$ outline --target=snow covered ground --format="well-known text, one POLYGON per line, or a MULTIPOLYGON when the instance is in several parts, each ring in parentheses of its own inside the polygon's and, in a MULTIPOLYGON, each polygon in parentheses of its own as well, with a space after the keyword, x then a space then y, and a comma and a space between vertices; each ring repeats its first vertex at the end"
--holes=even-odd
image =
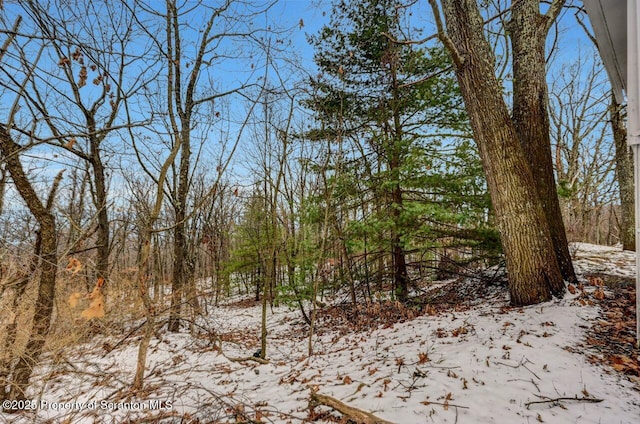
POLYGON ((588 272, 593 273, 603 273, 631 278, 635 278, 635 252, 623 251, 619 248, 582 243, 572 243, 570 246, 571 253, 574 260, 574 266, 577 272, 583 274, 588 272))
MULTIPOLYGON (((64 356, 48 358, 34 379, 32 397, 38 410, 20 415, 0 414, 0 421, 17 422, 119 423, 124 422, 245 422, 300 423, 312 418, 320 422, 340 422, 340 414, 324 406, 308 407, 312 390, 394 423, 640 423, 640 380, 593 362, 580 346, 589 327, 597 320, 599 308, 587 301, 598 288, 585 283, 584 292, 568 293, 564 299, 526 308, 509 308, 504 288, 497 287, 486 298, 399 322, 370 327, 360 325, 358 332, 329 327, 330 317, 320 321, 318 335, 313 338, 314 357, 307 357, 307 330, 297 310, 281 307, 269 311, 268 364, 230 359, 251 356, 259 346, 260 307, 232 304, 215 309, 201 324, 198 335, 162 333, 162 340, 154 339, 150 348, 144 392, 132 396, 122 389, 133 381, 139 336, 133 336, 111 351, 118 338, 94 338, 92 342, 69 349, 64 356), (223 353, 217 349, 216 336, 222 341, 223 353)), ((573 247, 579 272, 605 272, 625 276, 635 276, 633 255, 618 249, 581 244, 573 247)))

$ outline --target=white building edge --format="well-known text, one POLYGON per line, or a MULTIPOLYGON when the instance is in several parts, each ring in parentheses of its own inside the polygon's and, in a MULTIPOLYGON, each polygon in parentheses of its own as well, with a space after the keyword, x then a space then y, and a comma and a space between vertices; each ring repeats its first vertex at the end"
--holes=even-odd
POLYGON ((639 65, 640 47, 640 9, 637 0, 622 0, 583 0, 590 21, 594 31, 600 53, 610 78, 614 93, 619 103, 624 104, 624 93, 626 93, 627 109, 627 143, 632 148, 634 159, 636 249, 636 345, 640 348, 640 189, 640 69, 639 65))

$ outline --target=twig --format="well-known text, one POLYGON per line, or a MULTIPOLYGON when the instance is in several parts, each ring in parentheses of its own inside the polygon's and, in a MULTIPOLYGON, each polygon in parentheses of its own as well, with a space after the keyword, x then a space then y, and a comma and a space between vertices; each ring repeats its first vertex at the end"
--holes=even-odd
POLYGON ((497 361, 492 362, 496 365, 502 365, 510 367, 516 369, 522 366, 524 368, 528 371, 539 380, 541 380, 539 376, 534 372, 529 369, 525 364, 532 361, 530 361, 525 357, 523 357, 520 362, 516 365, 512 365, 505 363, 497 361))
POLYGON ((558 403, 561 401, 578 401, 583 402, 598 403, 603 401, 603 399, 594 398, 586 397, 580 397, 582 398, 577 397, 560 397, 556 398, 537 401, 533 401, 525 403, 525 407, 526 406, 528 410, 530 406, 534 404, 554 403, 558 403))
POLYGON ((523 362, 522 365, 522 366, 530 372, 534 376, 539 380, 541 380, 539 376, 534 372, 529 369, 523 362))
POLYGON ((114 350, 125 341, 135 332, 141 328, 146 324, 147 320, 145 319, 142 323, 133 328, 130 332, 121 339, 114 345, 108 349, 107 350, 102 356, 103 358, 114 350))
POLYGON ((386 37, 390 41, 395 44, 406 45, 416 45, 423 44, 435 38, 439 37, 439 33, 432 34, 422 39, 418 40, 400 40, 392 36, 386 32, 381 32, 380 34, 386 37))
POLYGON ((15 22, 11 32, 9 33, 9 37, 8 37, 0 48, 0 61, 3 58, 10 45, 14 40, 18 34, 17 33, 18 30, 22 20, 22 16, 18 15, 15 22))
POLYGON ((432 404, 439 405, 447 407, 452 407, 465 409, 469 409, 469 407, 459 405, 446 402, 426 401, 422 401, 424 402, 420 402, 424 405, 428 405, 432 404))

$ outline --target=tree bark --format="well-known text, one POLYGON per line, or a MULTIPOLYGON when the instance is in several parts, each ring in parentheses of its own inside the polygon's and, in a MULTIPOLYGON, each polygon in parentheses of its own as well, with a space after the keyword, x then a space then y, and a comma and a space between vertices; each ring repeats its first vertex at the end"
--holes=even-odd
POLYGON ((3 332, 2 345, 0 348, 0 400, 5 400, 7 394, 4 385, 11 373, 11 365, 14 358, 13 349, 17 334, 18 323, 17 316, 17 312, 21 301, 23 301, 23 296, 31 277, 36 271, 40 262, 41 250, 41 238, 40 231, 37 231, 33 254, 27 271, 19 273, 15 282, 9 281, 0 293, 4 305, 9 307, 1 311, 3 314, 2 318, 6 323, 3 327, 3 332))
POLYGON ((40 230, 40 273, 33 322, 33 327, 25 349, 14 368, 11 385, 7 396, 9 400, 25 399, 25 393, 31 374, 37 364, 49 330, 53 310, 57 269, 57 238, 55 217, 51 211, 56 190, 63 173, 58 174, 53 185, 46 205, 42 203, 27 176, 20 161, 20 153, 21 147, 14 142, 7 128, 3 124, 0 128, 0 149, 7 168, 11 175, 16 189, 39 224, 40 230))
POLYGON ((402 192, 399 183, 392 189, 392 213, 394 228, 392 232, 391 242, 394 272, 393 279, 397 297, 400 302, 406 302, 408 298, 408 276, 405 251, 403 242, 399 231, 401 215, 401 209, 403 205, 402 192))
POLYGON ((190 188, 191 142, 192 117, 198 102, 195 98, 198 79, 204 63, 204 57, 211 43, 209 36, 216 18, 229 6, 229 2, 221 6, 209 18, 201 36, 201 42, 197 47, 198 51, 184 93, 182 89, 182 45, 179 18, 180 14, 176 1, 167 1, 166 29, 168 42, 167 51, 169 77, 167 89, 170 123, 173 136, 181 146, 180 160, 174 205, 175 216, 172 291, 168 329, 173 332, 179 331, 183 300, 186 291, 189 295, 188 302, 195 310, 199 309, 193 278, 194 271, 192 254, 187 247, 186 221, 187 217, 187 200, 190 188))
POLYGON ((470 120, 486 176, 507 263, 511 301, 515 305, 527 305, 549 300, 551 296, 563 283, 546 218, 539 197, 530 195, 538 191, 523 147, 502 95, 502 87, 494 74, 495 58, 488 42, 484 37, 483 20, 475 0, 443 0, 442 4, 447 26, 447 34, 440 28, 440 35, 452 54, 461 91, 470 120))
POLYGON ((397 51, 388 52, 390 65, 392 97, 393 133, 391 136, 391 159, 389 169, 394 182, 391 193, 393 226, 392 233, 392 250, 394 270, 394 284, 397 291, 398 299, 402 302, 406 302, 408 298, 408 284, 409 280, 406 262, 406 253, 402 237, 401 230, 403 226, 401 222, 404 205, 403 198, 403 190, 400 184, 401 177, 400 170, 403 153, 403 139, 404 135, 403 126, 401 120, 401 111, 397 64, 397 51))
POLYGON ((108 281, 109 275, 110 234, 108 212, 106 179, 104 163, 102 161, 100 147, 101 140, 94 137, 90 141, 91 157, 90 155, 93 174, 94 186, 94 202, 97 213, 97 227, 96 236, 97 252, 96 269, 97 277, 108 281))
POLYGON ((172 290, 170 314, 168 327, 169 331, 176 332, 180 330, 180 319, 182 310, 183 294, 186 278, 185 274, 189 268, 186 263, 189 259, 186 243, 185 225, 187 196, 188 192, 190 160, 191 152, 190 148, 189 129, 184 127, 180 133, 182 148, 179 169, 177 195, 174 207, 176 223, 174 229, 172 290))
MULTIPOLYGON (((542 205, 553 243, 554 249, 563 278, 573 284, 577 281, 570 254, 555 181, 552 159, 548 107, 548 91, 546 79, 546 67, 545 44, 550 23, 556 17, 539 14, 539 0, 520 0, 513 2, 511 20, 508 25, 508 29, 513 51, 513 121, 521 143, 528 158, 536 189, 542 205)), ((563 294, 565 284, 558 282, 551 288, 554 294, 563 294)))
POLYGON ((618 183, 621 208, 620 233, 620 239, 624 250, 635 251, 635 236, 634 173, 633 154, 626 143, 627 135, 626 127, 624 121, 623 107, 617 103, 615 98, 612 93, 610 115, 615 149, 616 171, 616 178, 618 183))

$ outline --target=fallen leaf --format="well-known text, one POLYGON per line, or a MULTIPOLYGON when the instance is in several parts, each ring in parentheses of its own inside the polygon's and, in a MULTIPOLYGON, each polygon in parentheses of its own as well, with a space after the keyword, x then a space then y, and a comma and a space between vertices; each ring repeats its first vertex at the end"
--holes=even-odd
POLYGON ((82 294, 78 292, 74 292, 69 296, 68 303, 71 308, 73 308, 77 307, 78 304, 80 299, 82 298, 82 294))
POLYGON ((70 257, 67 265, 66 270, 71 272, 75 274, 82 270, 82 263, 76 258, 70 257))

